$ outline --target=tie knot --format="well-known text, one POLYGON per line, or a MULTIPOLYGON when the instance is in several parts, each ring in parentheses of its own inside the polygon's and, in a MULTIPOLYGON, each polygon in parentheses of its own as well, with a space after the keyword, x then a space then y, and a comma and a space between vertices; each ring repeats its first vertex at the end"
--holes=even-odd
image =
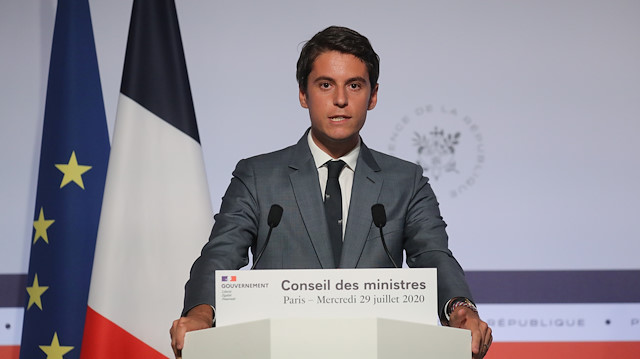
POLYGON ((338 178, 341 171, 344 167, 345 166, 345 162, 341 160, 335 161, 331 160, 326 163, 328 170, 328 178, 338 178))

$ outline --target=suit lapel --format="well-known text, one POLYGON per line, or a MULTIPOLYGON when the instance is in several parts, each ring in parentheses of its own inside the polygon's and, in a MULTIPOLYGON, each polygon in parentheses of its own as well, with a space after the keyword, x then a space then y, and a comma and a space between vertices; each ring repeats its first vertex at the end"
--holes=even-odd
POLYGON ((372 224, 371 207, 378 201, 383 182, 379 167, 368 148, 362 143, 354 177, 346 229, 341 260, 340 268, 355 268, 360 258, 372 224))
POLYGON ((324 206, 321 195, 317 170, 312 156, 307 143, 307 132, 295 147, 293 157, 289 165, 291 172, 289 176, 298 207, 308 234, 310 238, 319 260, 323 268, 336 268, 330 244, 328 240, 329 236, 324 211, 324 206))

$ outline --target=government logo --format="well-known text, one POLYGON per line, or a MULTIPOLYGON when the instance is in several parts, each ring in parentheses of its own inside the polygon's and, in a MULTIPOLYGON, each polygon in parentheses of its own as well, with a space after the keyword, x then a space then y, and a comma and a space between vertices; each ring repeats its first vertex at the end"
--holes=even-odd
POLYGON ((411 113, 404 116, 394 126, 389 142, 389 153, 420 165, 437 193, 445 193, 452 198, 456 198, 472 188, 476 184, 485 162, 485 156, 483 138, 478 125, 470 116, 461 114, 457 109, 443 106, 426 105, 414 109, 411 113))

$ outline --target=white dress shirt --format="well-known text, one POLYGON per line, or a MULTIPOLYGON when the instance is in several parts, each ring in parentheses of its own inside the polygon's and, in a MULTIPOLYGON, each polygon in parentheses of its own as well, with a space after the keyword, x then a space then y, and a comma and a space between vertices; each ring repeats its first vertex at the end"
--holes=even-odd
POLYGON ((314 142, 310 130, 307 139, 318 172, 319 182, 323 200, 325 196, 325 191, 328 174, 328 169, 325 163, 330 160, 343 160, 346 164, 339 176, 339 182, 341 191, 342 203, 342 209, 343 217, 342 224, 343 238, 345 233, 351 194, 355 169, 360 150, 360 139, 354 149, 345 155, 337 159, 334 159, 317 146, 314 142))

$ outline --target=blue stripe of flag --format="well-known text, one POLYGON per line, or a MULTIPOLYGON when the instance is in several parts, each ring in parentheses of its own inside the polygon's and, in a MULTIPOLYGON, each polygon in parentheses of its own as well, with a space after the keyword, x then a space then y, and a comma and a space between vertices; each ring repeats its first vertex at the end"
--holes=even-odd
POLYGON ((125 95, 160 118, 191 137, 196 141, 200 142, 182 42, 175 4, 174 0, 148 0, 146 1, 134 1, 133 6, 121 87, 121 93, 125 95), (159 41, 149 41, 153 39, 159 41))

